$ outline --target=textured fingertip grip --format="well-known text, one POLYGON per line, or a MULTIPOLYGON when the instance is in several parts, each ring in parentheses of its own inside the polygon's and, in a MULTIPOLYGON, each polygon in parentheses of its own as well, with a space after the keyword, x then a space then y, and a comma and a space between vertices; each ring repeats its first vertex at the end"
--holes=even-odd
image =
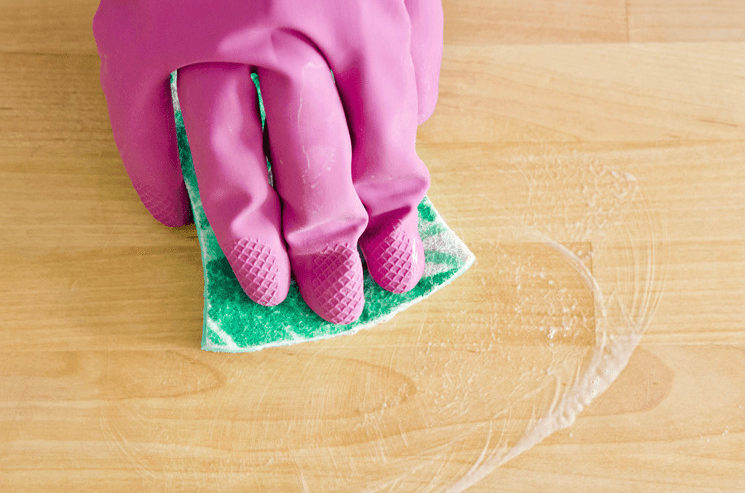
POLYGON ((165 225, 171 227, 178 227, 190 224, 193 220, 187 192, 185 186, 177 198, 168 197, 156 192, 147 185, 143 184, 136 184, 134 187, 144 206, 156 220, 165 225))
POLYGON ((363 241, 363 250, 369 271, 374 280, 385 290, 400 294, 407 292, 414 288, 422 276, 425 262, 424 257, 424 252, 420 237, 416 231, 410 232, 403 227, 398 227, 389 232, 363 241))
POLYGON ((266 306, 274 306, 282 302, 287 294, 287 289, 283 289, 280 279, 280 266, 276 257, 268 246, 255 239, 246 238, 235 241, 227 257, 242 288, 251 299, 257 303, 266 306))
POLYGON ((327 321, 336 324, 349 324, 358 319, 364 309, 363 276, 362 264, 356 249, 349 245, 336 245, 326 247, 320 252, 298 262, 298 270, 304 271, 295 273, 300 283, 300 291, 304 299, 311 309, 327 321))

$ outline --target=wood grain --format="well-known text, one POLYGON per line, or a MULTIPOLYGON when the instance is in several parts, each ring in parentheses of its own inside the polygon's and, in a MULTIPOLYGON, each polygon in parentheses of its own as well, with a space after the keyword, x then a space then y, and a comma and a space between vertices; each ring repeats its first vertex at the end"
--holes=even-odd
POLYGON ((628 0, 627 5, 628 13, 629 39, 633 42, 640 42, 719 41, 745 41, 745 3, 737 0, 715 0, 704 2, 696 0, 674 0, 670 1, 650 0, 628 0))
MULTIPOLYGON (((170 229, 157 225, 138 202, 116 153, 98 80, 98 63, 89 27, 96 1, 6 0, 0 18, 0 318, 0 482, 1 490, 276 490, 363 490, 367 482, 348 483, 341 457, 362 471, 380 471, 377 459, 388 456, 390 469, 401 468, 401 480, 388 486, 394 491, 420 491, 431 485, 433 469, 445 483, 461 476, 477 459, 484 443, 465 432, 489 422, 490 410, 477 387, 438 386, 437 376, 471 374, 497 394, 517 385, 505 355, 537 361, 546 344, 535 331, 495 324, 499 308, 520 302, 501 273, 495 237, 529 206, 521 174, 553 166, 606 165, 635 176, 649 212, 660 218, 667 246, 662 302, 639 347, 618 380, 580 415, 577 422, 496 470, 469 491, 744 491, 745 487, 745 147, 745 23, 741 2, 692 0, 568 1, 445 1, 446 41, 440 100, 434 117, 420 129, 418 147, 432 174, 431 197, 442 214, 478 256, 477 266, 452 286, 386 324, 354 336, 243 356, 200 352, 202 276, 194 227, 170 229), (434 426, 435 397, 455 408, 434 426), (452 447, 446 456, 429 453, 445 439, 452 447), (502 345, 481 344, 497 331, 502 345)), ((511 241, 500 252, 513 258, 531 257, 566 286, 592 321, 591 305, 573 274, 534 243, 511 241)), ((590 344, 592 324, 566 347, 579 352, 590 344)), ((529 300, 526 317, 545 317, 545 305, 529 300)), ((538 218, 549 227, 560 218, 545 214, 538 218)), ((546 193, 567 194, 559 181, 546 193)), ((597 276, 607 266, 591 265, 597 276)))

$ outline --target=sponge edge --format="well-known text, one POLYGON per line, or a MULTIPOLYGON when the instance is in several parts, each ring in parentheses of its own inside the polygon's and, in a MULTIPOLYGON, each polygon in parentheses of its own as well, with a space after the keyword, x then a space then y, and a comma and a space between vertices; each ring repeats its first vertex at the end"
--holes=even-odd
MULTIPOLYGON (((401 311, 425 298, 463 274, 474 263, 474 255, 446 224, 426 196, 418 207, 418 229, 423 243, 426 262, 422 279, 411 291, 401 294, 392 293, 379 287, 365 268, 364 279, 365 307, 358 320, 348 325, 331 324, 318 316, 305 304, 294 281, 284 302, 276 306, 262 306, 250 300, 241 287, 218 243, 203 210, 184 125, 176 92, 176 73, 171 80, 180 157, 184 179, 189 195, 201 249, 204 278, 204 300, 202 350, 222 352, 250 352, 269 347, 288 345, 350 334, 388 320, 401 311)), ((263 106, 260 101, 262 125, 264 121, 263 106)), ((258 90, 258 80, 253 78, 258 90)))

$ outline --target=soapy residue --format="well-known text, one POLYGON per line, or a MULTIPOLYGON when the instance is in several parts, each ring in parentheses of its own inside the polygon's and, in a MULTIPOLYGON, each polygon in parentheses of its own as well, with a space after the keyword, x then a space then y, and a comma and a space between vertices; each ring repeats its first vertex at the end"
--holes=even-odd
POLYGON ((506 440, 501 447, 491 447, 487 442, 476 464, 446 490, 462 491, 475 484, 506 462, 532 447, 556 431, 571 425, 582 410, 607 389, 625 367, 657 308, 663 289, 666 241, 663 226, 649 208, 635 177, 608 166, 582 158, 577 152, 564 156, 534 156, 517 163, 528 184, 529 198, 524 215, 523 244, 542 250, 542 265, 523 249, 519 254, 506 252, 501 261, 507 275, 512 274, 514 290, 519 293, 534 280, 548 278, 549 287, 533 287, 529 296, 519 296, 512 308, 522 314, 522 307, 543 307, 542 314, 511 320, 511 327, 526 327, 545 335, 546 350, 554 355, 543 368, 547 378, 542 382, 532 381, 538 389, 547 384, 547 400, 533 402, 532 417, 516 439, 506 440), (545 265, 553 255, 564 262, 564 279, 558 282, 545 272, 545 265), (575 272, 576 280, 565 276, 569 267, 575 272), (530 299, 543 294, 544 300, 530 299))

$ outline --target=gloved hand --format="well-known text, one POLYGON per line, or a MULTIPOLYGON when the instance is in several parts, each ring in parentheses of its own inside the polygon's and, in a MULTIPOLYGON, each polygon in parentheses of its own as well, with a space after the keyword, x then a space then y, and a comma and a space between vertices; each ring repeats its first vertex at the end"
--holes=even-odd
POLYGON ((257 303, 275 306, 287 296, 292 269, 305 302, 329 322, 344 324, 357 320, 364 307, 362 265, 356 248, 359 244, 373 278, 382 288, 399 293, 412 289, 423 275, 424 255, 417 229, 417 207, 428 186, 428 172, 415 152, 416 126, 432 113, 436 100, 442 44, 442 13, 440 0, 280 0, 102 0, 92 24, 101 60, 101 80, 108 105, 115 140, 128 173, 145 207, 163 224, 176 227, 191 222, 189 202, 180 169, 169 86, 169 74, 178 68, 179 95, 205 214, 244 291, 257 303), (269 184, 252 71, 258 72, 267 114, 268 144, 276 190, 269 184))

